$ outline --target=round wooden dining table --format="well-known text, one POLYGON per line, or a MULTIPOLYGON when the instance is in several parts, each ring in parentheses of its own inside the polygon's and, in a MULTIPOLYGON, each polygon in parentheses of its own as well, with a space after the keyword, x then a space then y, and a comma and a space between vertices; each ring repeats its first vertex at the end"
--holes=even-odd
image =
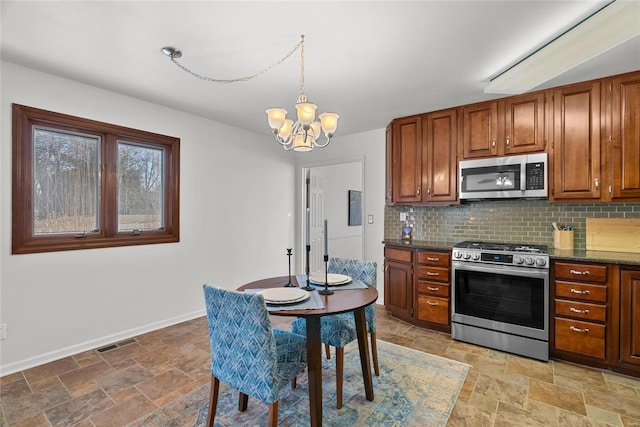
MULTIPOLYGON (((375 287, 369 286, 365 289, 351 289, 335 290, 332 295, 320 295, 325 307, 320 309, 286 310, 269 311, 270 315, 306 318, 306 328, 310 416, 310 426, 315 427, 322 427, 322 350, 320 336, 320 318, 323 316, 347 312, 353 312, 356 326, 358 346, 363 376, 366 400, 372 401, 374 397, 367 336, 365 312, 365 307, 377 301, 378 293, 375 287)), ((246 284, 238 288, 238 292, 248 289, 261 289, 279 287, 283 287, 289 280, 288 276, 263 279, 246 284)), ((297 285, 296 277, 291 277, 292 282, 297 285)))

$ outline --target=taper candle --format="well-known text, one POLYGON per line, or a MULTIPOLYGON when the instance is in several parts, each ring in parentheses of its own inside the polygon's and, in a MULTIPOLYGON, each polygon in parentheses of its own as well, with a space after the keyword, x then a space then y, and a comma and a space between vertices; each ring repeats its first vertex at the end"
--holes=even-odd
POLYGON ((310 209, 308 208, 306 208, 306 221, 305 242, 306 246, 309 246, 310 244, 310 209))
POLYGON ((326 218, 324 221, 324 254, 325 256, 328 255, 328 224, 326 218))
POLYGON ((288 244, 287 248, 293 248, 293 236, 292 217, 292 213, 288 213, 288 219, 287 223, 288 233, 288 244))

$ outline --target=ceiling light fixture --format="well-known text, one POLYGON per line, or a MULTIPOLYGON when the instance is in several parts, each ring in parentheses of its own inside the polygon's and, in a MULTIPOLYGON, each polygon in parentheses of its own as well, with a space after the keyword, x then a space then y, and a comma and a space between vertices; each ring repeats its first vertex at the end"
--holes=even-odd
POLYGON ((490 81, 485 88, 484 93, 507 94, 520 94, 535 88, 552 79, 600 55, 613 48, 640 35, 640 5, 637 1, 617 0, 612 2, 499 75, 490 81))
POLYGON ((301 35, 301 39, 283 58, 266 68, 249 76, 233 79, 217 79, 205 76, 194 72, 177 61, 182 56, 182 52, 176 48, 167 46, 161 49, 164 55, 168 56, 172 62, 184 71, 199 79, 211 82, 222 83, 232 83, 249 80, 264 74, 290 57, 299 48, 301 53, 300 62, 300 93, 296 104, 297 118, 296 122, 286 118, 287 111, 282 108, 271 108, 267 110, 268 122, 278 143, 282 145, 285 150, 310 151, 317 147, 324 148, 329 144, 337 128, 338 114, 334 113, 323 113, 318 116, 319 121, 315 120, 317 106, 309 102, 304 92, 304 35, 301 35), (322 142, 317 142, 323 131, 326 139, 322 142))
POLYGON ((318 116, 319 122, 315 120, 317 106, 309 102, 304 92, 304 35, 302 35, 299 44, 301 52, 300 73, 300 93, 296 105, 297 119, 295 123, 291 120, 286 118, 287 111, 282 108, 271 108, 266 110, 269 124, 277 140, 286 150, 305 151, 311 151, 315 147, 323 148, 327 146, 337 128, 338 114, 334 113, 323 113, 318 116), (318 144, 321 128, 327 140, 318 144))

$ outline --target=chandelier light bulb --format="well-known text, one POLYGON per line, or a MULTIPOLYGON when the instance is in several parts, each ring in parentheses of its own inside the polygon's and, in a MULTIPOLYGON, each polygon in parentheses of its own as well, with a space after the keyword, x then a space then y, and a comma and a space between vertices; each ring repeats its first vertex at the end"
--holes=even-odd
POLYGON ((269 108, 266 112, 268 116, 268 122, 270 127, 274 130, 278 130, 284 125, 287 112, 287 110, 280 108, 269 108))
POLYGON ((335 113, 323 113, 318 116, 321 122, 322 129, 326 136, 330 137, 336 131, 339 115, 335 113))

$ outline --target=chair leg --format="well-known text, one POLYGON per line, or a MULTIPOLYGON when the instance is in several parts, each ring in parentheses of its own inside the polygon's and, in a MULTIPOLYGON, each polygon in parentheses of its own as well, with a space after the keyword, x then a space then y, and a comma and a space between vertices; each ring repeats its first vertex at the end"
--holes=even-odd
POLYGON ((327 344, 325 344, 326 359, 329 360, 331 358, 330 351, 330 346, 327 344))
POLYGON ((246 411, 248 404, 248 395, 240 392, 239 395, 238 411, 242 412, 246 411))
POLYGON ((277 427, 278 421, 278 401, 276 401, 270 404, 269 403, 268 416, 268 427, 277 427))
POLYGON ((372 332, 371 335, 371 346, 372 356, 374 368, 374 372, 376 376, 380 376, 377 351, 377 343, 376 332, 372 332))
POLYGON ((294 377, 291 381, 291 385, 292 389, 296 389, 297 385, 297 377, 294 377))
POLYGON ((336 385, 337 405, 337 409, 342 409, 343 394, 342 396, 343 388, 344 360, 344 347, 336 348, 336 385))
POLYGON ((219 379, 212 375, 211 376, 211 383, 210 392, 209 407, 206 424, 207 427, 213 427, 217 406, 218 397, 219 389, 219 379))

